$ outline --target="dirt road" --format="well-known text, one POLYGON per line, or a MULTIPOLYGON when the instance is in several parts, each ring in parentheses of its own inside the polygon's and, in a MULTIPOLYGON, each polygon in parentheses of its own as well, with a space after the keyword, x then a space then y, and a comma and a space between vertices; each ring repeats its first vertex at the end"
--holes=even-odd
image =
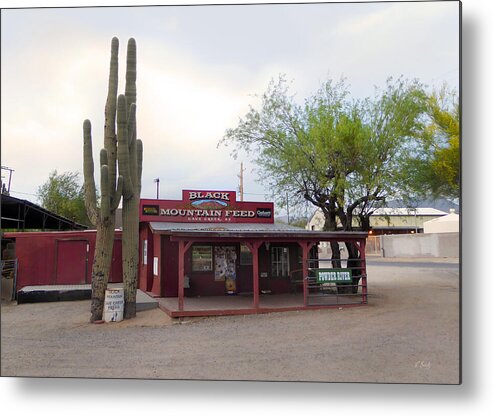
POLYGON ((119 323, 96 325, 88 323, 89 301, 35 304, 2 305, 1 376, 80 377, 242 380, 289 380, 298 381, 436 383, 459 383, 459 271, 453 267, 426 267, 400 264, 368 267, 370 299, 367 307, 197 319, 176 324, 160 310, 141 312, 135 320, 119 323))

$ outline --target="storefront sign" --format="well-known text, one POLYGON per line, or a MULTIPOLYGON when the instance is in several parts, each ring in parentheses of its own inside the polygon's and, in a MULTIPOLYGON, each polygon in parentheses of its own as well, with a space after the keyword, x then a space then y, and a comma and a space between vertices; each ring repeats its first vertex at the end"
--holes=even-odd
POLYGON ((316 269, 316 279, 317 283, 352 283, 352 270, 347 268, 343 269, 343 268, 338 269, 334 268, 328 269, 316 269))
POLYGON ((256 216, 259 218, 271 218, 272 216, 272 210, 269 208, 258 208, 256 212, 256 216))
POLYGON ((159 205, 143 205, 142 210, 143 215, 159 215, 159 205))
POLYGON ((181 201, 177 200, 141 200, 140 221, 186 222, 238 222, 274 223, 273 207, 273 203, 267 202, 252 202, 236 201, 236 193, 232 191, 195 191, 186 190, 182 191, 183 198, 181 201))
POLYGON ((215 192, 193 191, 188 191, 188 197, 190 200, 201 199, 205 200, 209 199, 214 200, 221 200, 230 201, 230 192, 219 192, 215 191, 215 192))

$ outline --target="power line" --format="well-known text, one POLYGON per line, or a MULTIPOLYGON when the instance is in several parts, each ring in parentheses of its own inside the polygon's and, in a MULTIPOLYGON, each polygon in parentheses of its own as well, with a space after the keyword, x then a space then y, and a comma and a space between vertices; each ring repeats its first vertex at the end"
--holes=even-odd
POLYGON ((257 195, 268 196, 268 194, 264 193, 252 193, 244 192, 244 195, 257 195))

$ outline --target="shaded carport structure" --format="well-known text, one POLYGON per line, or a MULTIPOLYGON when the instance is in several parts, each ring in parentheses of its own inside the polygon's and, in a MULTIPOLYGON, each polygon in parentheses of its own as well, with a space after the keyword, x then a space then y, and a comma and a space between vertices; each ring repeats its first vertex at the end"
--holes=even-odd
POLYGON ((68 230, 83 230, 89 228, 83 225, 64 217, 54 213, 44 208, 29 201, 20 199, 6 194, 1 194, 1 226, 2 230, 15 230, 19 231, 32 230, 57 230, 61 231, 68 230))

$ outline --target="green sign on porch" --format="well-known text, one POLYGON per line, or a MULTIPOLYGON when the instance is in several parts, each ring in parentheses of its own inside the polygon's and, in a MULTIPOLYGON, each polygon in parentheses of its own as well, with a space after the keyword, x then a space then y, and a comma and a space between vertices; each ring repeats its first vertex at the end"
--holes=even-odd
POLYGON ((332 268, 328 269, 316 269, 316 279, 317 283, 332 283, 330 282, 339 283, 343 283, 352 282, 352 270, 347 268, 332 268))

